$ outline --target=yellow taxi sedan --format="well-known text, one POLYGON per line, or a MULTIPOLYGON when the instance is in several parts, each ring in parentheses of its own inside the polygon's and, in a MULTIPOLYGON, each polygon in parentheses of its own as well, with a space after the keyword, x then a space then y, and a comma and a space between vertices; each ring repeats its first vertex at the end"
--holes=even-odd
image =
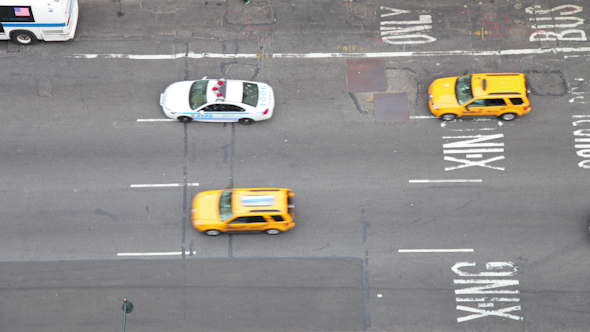
POLYGON ((236 188, 232 189, 206 191, 198 194, 193 198, 191 217, 193 227, 209 236, 216 236, 224 232, 229 233, 236 232, 264 232, 270 235, 275 235, 293 228, 295 224, 294 219, 294 207, 293 200, 295 195, 291 190, 284 188, 236 188))
POLYGON ((432 114, 447 122, 463 116, 496 116, 505 121, 510 121, 531 111, 530 104, 527 94, 525 75, 520 73, 488 73, 486 74, 475 74, 437 79, 430 86, 428 90, 429 98, 429 108, 432 114))

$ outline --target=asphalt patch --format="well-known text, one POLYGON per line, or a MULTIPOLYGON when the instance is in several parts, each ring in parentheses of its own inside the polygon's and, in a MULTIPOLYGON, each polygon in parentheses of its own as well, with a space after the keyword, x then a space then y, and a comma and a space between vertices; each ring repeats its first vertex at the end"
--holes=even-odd
POLYGON ((532 94, 539 96, 564 96, 567 92, 567 84, 562 74, 558 71, 533 71, 527 73, 527 85, 530 90, 532 94))
POLYGON ((408 102, 407 93, 381 93, 374 95, 375 109, 375 122, 409 122, 408 102))
POLYGON ((384 59, 346 59, 346 79, 348 92, 377 92, 386 91, 386 84, 385 63, 384 59))

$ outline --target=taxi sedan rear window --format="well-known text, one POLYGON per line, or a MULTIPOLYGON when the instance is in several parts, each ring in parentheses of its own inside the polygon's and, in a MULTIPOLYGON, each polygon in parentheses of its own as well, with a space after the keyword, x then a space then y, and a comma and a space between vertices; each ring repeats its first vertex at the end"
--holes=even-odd
POLYGON ((258 102, 258 86, 257 84, 249 83, 244 83, 243 96, 243 103, 249 105, 253 107, 256 107, 258 102))

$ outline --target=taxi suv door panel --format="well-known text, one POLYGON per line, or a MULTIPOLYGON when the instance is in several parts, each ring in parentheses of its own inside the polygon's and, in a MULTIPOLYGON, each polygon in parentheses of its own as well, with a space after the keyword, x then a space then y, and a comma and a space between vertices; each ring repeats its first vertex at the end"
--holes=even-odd
POLYGON ((475 100, 466 106, 467 111, 464 115, 499 115, 505 113, 506 109, 506 103, 503 98, 488 98, 484 99, 475 100))
POLYGON ((463 115, 467 116, 482 115, 486 112, 485 101, 484 99, 477 99, 479 100, 474 100, 466 106, 465 107, 465 111, 463 115))
POLYGON ((227 223, 227 232, 258 232, 265 229, 267 225, 266 219, 262 216, 241 216, 243 217, 238 217, 232 220, 227 223))

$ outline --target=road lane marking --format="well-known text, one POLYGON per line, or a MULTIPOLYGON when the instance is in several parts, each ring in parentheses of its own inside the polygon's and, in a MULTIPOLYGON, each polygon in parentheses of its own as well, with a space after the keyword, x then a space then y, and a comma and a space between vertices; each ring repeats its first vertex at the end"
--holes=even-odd
MULTIPOLYGON (((590 53, 590 47, 563 47, 559 48, 517 49, 511 49, 496 51, 480 51, 476 50, 472 51, 461 50, 449 51, 385 52, 342 53, 276 53, 272 54, 272 58, 279 59, 307 59, 330 58, 385 58, 418 57, 465 56, 483 56, 516 55, 545 54, 550 53, 554 54, 561 53, 590 53)), ((64 57, 68 58, 91 59, 121 59, 144 60, 174 60, 188 58, 196 59, 207 58, 232 59, 240 58, 255 59, 259 57, 259 54, 231 54, 209 53, 201 53, 187 52, 189 53, 165 54, 148 54, 144 55, 107 53, 103 54, 76 54, 64 57)))
MULTIPOLYGON (((160 118, 156 119, 137 119, 137 122, 177 122, 178 120, 166 118, 160 118)), ((410 116, 410 119, 438 119, 438 117, 434 116, 410 116)), ((495 130, 495 128, 491 128, 490 130, 495 130)))
POLYGON ((518 298, 495 297, 490 298, 484 297, 480 297, 482 298, 456 298, 456 302, 520 302, 520 299, 518 298))
POLYGON ((166 118, 167 119, 137 119, 137 122, 169 122, 178 121, 174 119, 170 119, 166 118))
POLYGON ((447 252, 451 253, 458 252, 474 252, 474 249, 399 249, 398 252, 401 253, 442 253, 447 252))
POLYGON ((460 277, 475 278, 485 277, 486 279, 454 279, 453 282, 456 285, 477 285, 471 287, 455 289, 454 293, 457 295, 477 295, 475 296, 462 296, 455 299, 457 303, 477 302, 477 307, 462 305, 457 305, 455 310, 465 311, 473 314, 457 318, 458 323, 490 316, 495 316, 523 321, 523 317, 512 314, 507 314, 507 312, 520 311, 522 307, 518 306, 504 307, 513 304, 509 302, 520 302, 519 294, 519 290, 509 289, 504 288, 519 285, 519 281, 515 279, 502 279, 506 277, 514 277, 517 273, 517 268, 513 262, 490 262, 486 263, 485 271, 475 272, 472 268, 476 266, 476 262, 458 262, 450 269, 460 277), (498 296, 488 297, 481 294, 513 294, 516 296, 498 296), (491 310, 481 308, 496 308, 491 310), (492 276, 496 279, 487 279, 492 276))
POLYGON ((438 119, 438 117, 434 116, 410 116, 410 119, 438 119))
POLYGON ((516 306, 495 310, 484 310, 463 306, 458 305, 455 309, 465 311, 475 313, 475 314, 463 317, 456 318, 458 322, 462 322, 474 319, 490 316, 495 316, 513 319, 514 320, 518 320, 522 321, 523 317, 518 316, 510 314, 507 314, 507 312, 517 311, 521 311, 521 306, 516 306))
MULTIPOLYGON (((180 187, 184 186, 186 184, 180 183, 176 183, 172 184, 133 184, 129 186, 132 188, 144 188, 163 187, 180 187)), ((199 183, 187 183, 186 185, 189 186, 199 186, 199 183)))
MULTIPOLYGON (((151 252, 147 253, 117 253, 117 256, 169 256, 182 255, 182 252, 151 252)), ((185 254, 191 255, 195 255, 196 251, 191 252, 186 250, 185 254)))
MULTIPOLYGON (((573 146, 577 149, 576 154, 584 159, 578 163, 578 167, 586 169, 590 169, 590 144, 576 144, 573 146)), ((573 131, 575 138, 575 143, 590 143, 590 128, 583 128, 573 131)), ((580 119, 582 120, 577 120, 572 123, 574 127, 590 124, 590 115, 571 115, 575 119, 580 119)))
MULTIPOLYGON (((443 144, 443 154, 465 154, 467 159, 456 158, 448 156, 444 156, 444 160, 458 163, 460 165, 445 167, 445 171, 455 170, 464 168, 477 166, 499 170, 504 170, 504 167, 493 166, 488 165, 494 161, 506 159, 503 155, 498 156, 484 160, 474 160, 469 158, 472 154, 493 153, 504 153, 504 142, 488 142, 491 140, 495 140, 503 138, 503 134, 483 135, 456 136, 443 136, 442 138, 446 140, 453 139, 462 139, 458 141, 443 144)), ((475 159, 480 159, 483 157, 479 156, 475 159)))
POLYGON ((435 179, 431 180, 427 179, 424 179, 420 180, 409 180, 409 183, 473 183, 477 182, 481 183, 483 179, 435 179))

